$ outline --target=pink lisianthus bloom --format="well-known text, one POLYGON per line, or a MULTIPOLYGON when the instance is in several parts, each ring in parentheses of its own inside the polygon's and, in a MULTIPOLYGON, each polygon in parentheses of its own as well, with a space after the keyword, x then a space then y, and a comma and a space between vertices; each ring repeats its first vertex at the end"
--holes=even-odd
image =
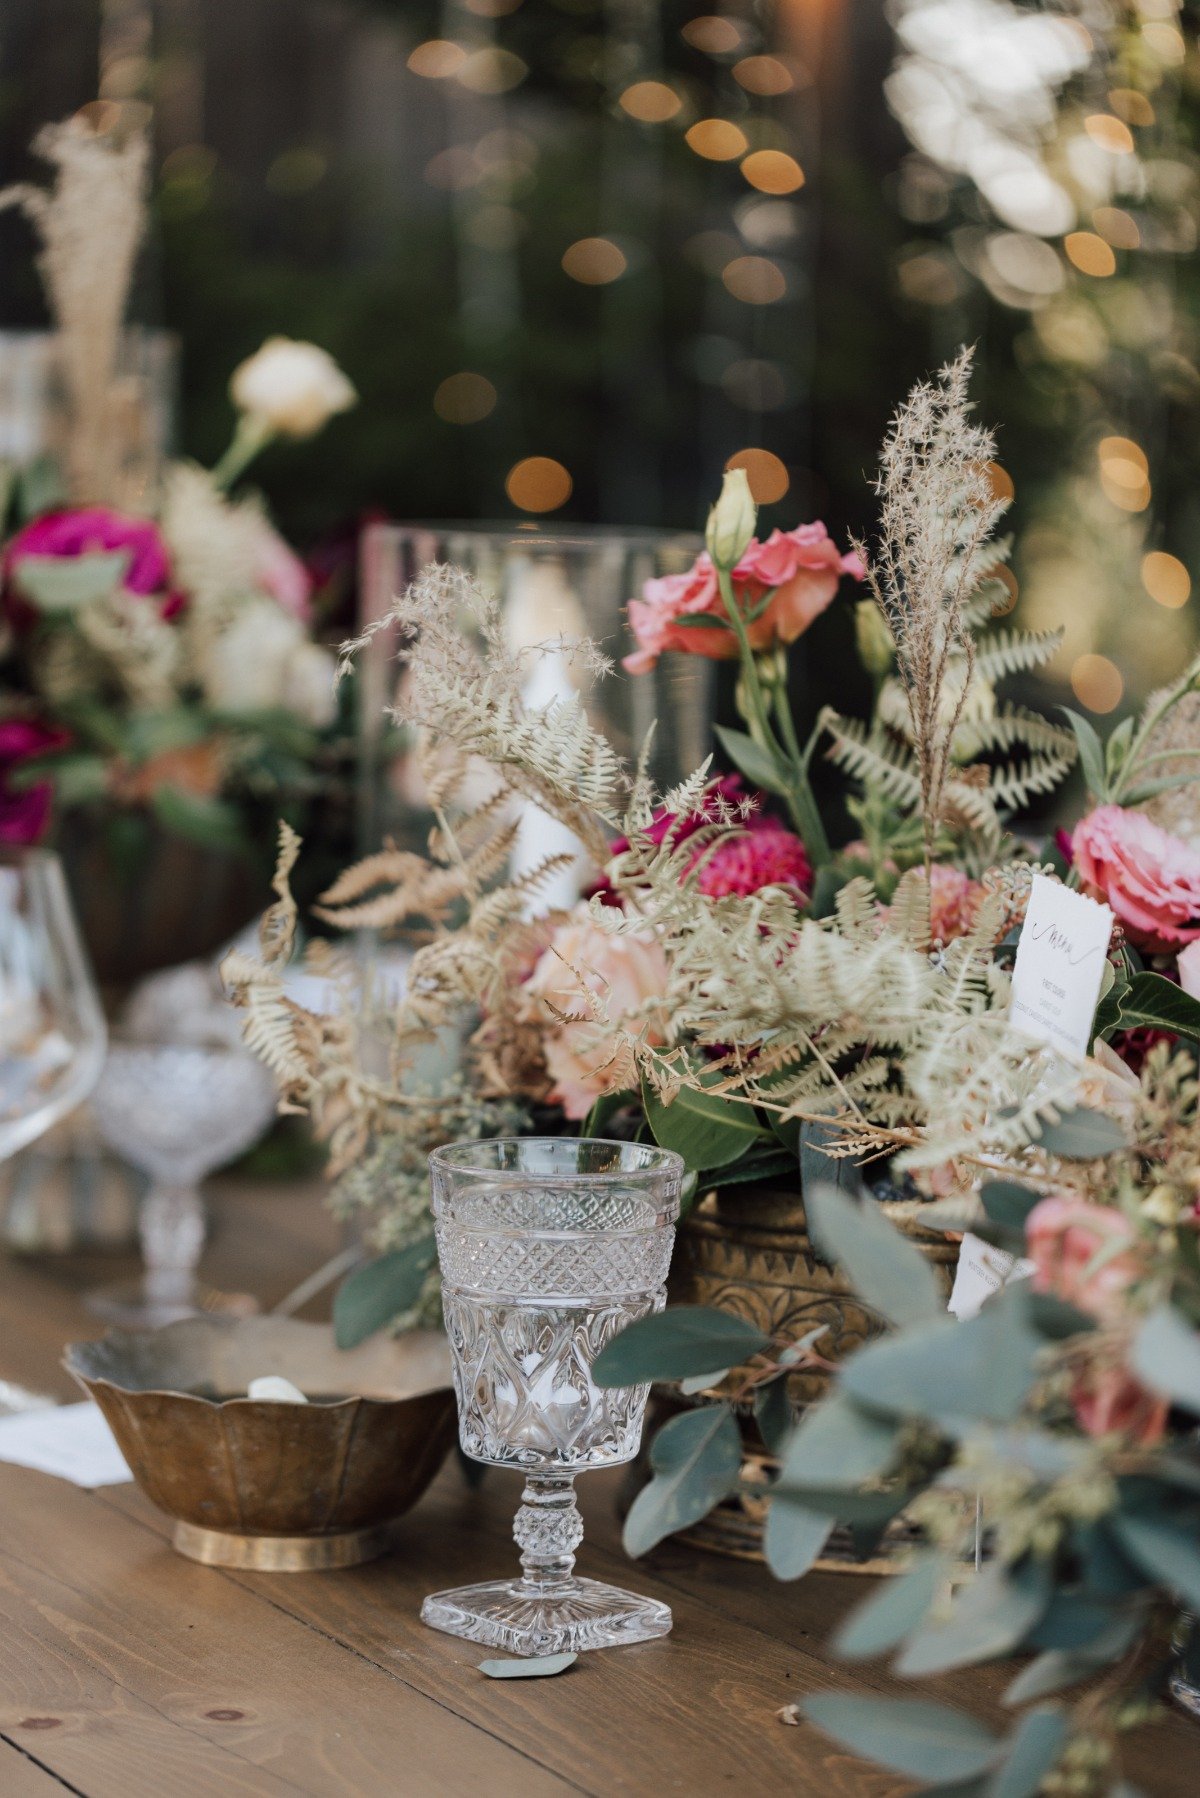
MULTIPOLYGON (((750 643, 757 650, 796 640, 831 603, 843 574, 862 580, 865 571, 857 554, 840 555, 822 523, 815 522, 786 533, 775 530, 764 544, 753 538, 730 575, 735 597, 744 612, 771 594, 764 611, 746 627, 750 643)), ((738 640, 729 626, 714 566, 706 550, 688 572, 647 581, 642 598, 629 601, 629 621, 639 647, 622 663, 629 672, 642 673, 652 668, 661 654, 676 649, 715 659, 732 659, 738 655, 738 640), (696 623, 698 618, 717 622, 696 623)))
POLYGON ((311 598, 313 583, 306 565, 264 516, 259 520, 255 535, 255 577, 258 587, 276 601, 282 610, 306 625, 312 621, 311 598))
MULTIPOLYGON (((775 818, 761 815, 762 795, 743 796, 741 776, 732 773, 710 784, 698 811, 682 815, 659 810, 644 833, 656 845, 668 840, 675 848, 731 810, 746 810, 747 815, 711 848, 701 848, 688 861, 685 873, 699 865, 696 885, 708 897, 749 896, 770 885, 788 886, 805 898, 811 889, 812 869, 803 841, 775 818)), ((619 903, 608 881, 602 881, 596 889, 607 901, 619 903)), ((629 839, 621 837, 610 845, 614 856, 629 850, 629 839)))
POLYGON ((26 845, 38 842, 44 834, 49 822, 54 787, 50 781, 40 781, 28 788, 12 788, 9 783, 10 774, 24 761, 65 745, 69 738, 63 731, 28 720, 11 718, 0 721, 0 843, 26 845))
POLYGON ((555 1084, 549 1097, 561 1104, 568 1119, 584 1119, 599 1096, 631 1087, 637 1078, 631 1048, 615 1039, 611 1026, 620 1025, 643 1032, 650 1045, 666 1040, 654 1004, 664 996, 669 974, 661 943, 651 934, 612 935, 598 927, 583 905, 556 928, 548 948, 539 956, 524 991, 538 1006, 537 1015, 544 1024, 543 1047, 547 1069, 555 1084), (593 1016, 581 982, 594 996, 599 1016, 593 1016))
POLYGON ((1145 814, 1109 804, 1098 807, 1082 819, 1071 836, 1073 860, 1085 890, 1108 903, 1135 945, 1153 951, 1172 951, 1200 938, 1200 852, 1159 826, 1145 814))
POLYGON ((34 519, 12 538, 5 553, 3 565, 5 580, 20 589, 20 565, 27 557, 74 558, 101 553, 127 552, 128 560, 122 583, 130 593, 159 597, 165 617, 180 610, 181 598, 170 591, 171 568, 166 544, 156 525, 149 519, 123 514, 104 507, 88 507, 51 512, 34 519))

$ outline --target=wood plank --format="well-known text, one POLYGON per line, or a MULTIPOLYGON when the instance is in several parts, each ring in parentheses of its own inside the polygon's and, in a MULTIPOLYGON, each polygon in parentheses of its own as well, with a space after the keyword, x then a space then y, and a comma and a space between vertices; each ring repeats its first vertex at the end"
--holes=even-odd
POLYGON ((65 1794, 73 1790, 40 1765, 29 1750, 22 1750, 15 1742, 0 1734, 0 1790, 6 1798, 65 1798, 65 1794))
POLYGON ((480 1790, 558 1795, 572 1786, 415 1691, 399 1674, 373 1665, 288 1614, 270 1599, 176 1556, 143 1526, 74 1489, 21 1469, 0 1467, 0 1729, 19 1743, 32 1726, 41 1763, 91 1798, 264 1798, 299 1792, 315 1798, 362 1798, 396 1789, 397 1768, 404 1767, 407 1791, 475 1798, 480 1790))

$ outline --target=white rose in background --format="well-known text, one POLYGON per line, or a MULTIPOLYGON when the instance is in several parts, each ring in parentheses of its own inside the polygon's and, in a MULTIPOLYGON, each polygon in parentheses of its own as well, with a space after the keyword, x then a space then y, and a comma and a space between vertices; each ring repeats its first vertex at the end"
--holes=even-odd
POLYGON ((213 642, 205 659, 204 682, 207 701, 217 710, 236 715, 276 709, 290 711, 313 729, 324 729, 335 717, 334 661, 329 652, 308 640, 301 622, 266 597, 249 600, 213 642))
POLYGON ((235 369, 230 382, 231 398, 240 412, 261 422, 271 433, 303 438, 315 434, 335 415, 352 407, 357 399, 356 391, 333 358, 318 345, 279 336, 267 339, 258 351, 235 369))
POLYGON ((335 684, 335 661, 329 651, 307 640, 295 649, 286 663, 284 677, 284 706, 315 729, 324 729, 333 722, 337 711, 335 684))

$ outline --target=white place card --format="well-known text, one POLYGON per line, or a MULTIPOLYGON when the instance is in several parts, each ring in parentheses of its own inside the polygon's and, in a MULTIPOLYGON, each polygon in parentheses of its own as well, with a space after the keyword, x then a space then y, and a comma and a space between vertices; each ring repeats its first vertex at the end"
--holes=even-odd
POLYGON ((88 1489, 128 1482, 133 1477, 99 1408, 89 1401, 60 1406, 55 1405, 0 1418, 0 1461, 48 1473, 88 1489))
MULTIPOLYGON (((1037 1042, 1051 1045, 1074 1058, 1087 1054, 1113 926, 1113 914, 1108 907, 1044 875, 1034 875, 1028 909, 1018 943, 1012 986, 1011 1019, 1015 1027, 1037 1042)), ((983 1303, 1011 1279, 1024 1277, 1033 1271, 1033 1264, 996 1248, 968 1231, 963 1238, 949 1308, 959 1319, 976 1315, 983 1303)))

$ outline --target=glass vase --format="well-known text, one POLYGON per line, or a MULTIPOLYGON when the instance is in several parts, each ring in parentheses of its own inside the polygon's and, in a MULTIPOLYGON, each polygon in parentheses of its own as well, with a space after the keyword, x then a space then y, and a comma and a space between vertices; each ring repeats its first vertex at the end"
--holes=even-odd
POLYGON ((531 1138, 454 1144, 431 1156, 434 1216, 463 1452, 484 1464, 523 1470, 526 1482, 513 1533, 521 1552, 522 1574, 427 1597, 420 1615, 429 1625, 516 1655, 537 1656, 645 1641, 668 1633, 672 1619, 666 1604, 573 1573, 583 1529, 573 1490, 578 1472, 629 1462, 638 1452, 649 1387, 599 1388, 590 1373, 598 1352, 627 1324, 663 1307, 683 1172, 681 1157, 650 1145, 561 1138, 531 1138))

